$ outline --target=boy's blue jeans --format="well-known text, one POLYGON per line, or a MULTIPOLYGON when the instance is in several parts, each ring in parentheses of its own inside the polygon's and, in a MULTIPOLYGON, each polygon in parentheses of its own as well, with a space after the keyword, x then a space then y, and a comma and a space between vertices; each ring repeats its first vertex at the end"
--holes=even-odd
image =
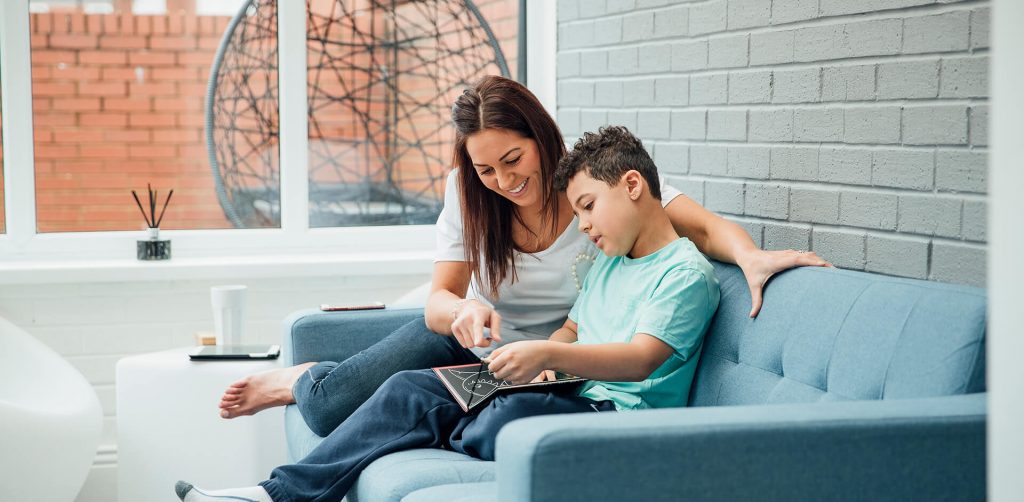
POLYGON ((416 448, 446 448, 486 460, 494 460, 495 436, 506 423, 519 418, 550 414, 602 411, 613 411, 615 407, 611 401, 595 401, 577 396, 574 387, 567 387, 555 392, 524 392, 501 395, 494 398, 477 413, 465 413, 432 370, 402 371, 386 380, 377 392, 327 436, 321 444, 299 463, 280 467, 273 471, 270 479, 261 483, 275 502, 324 501, 342 500, 365 467, 378 458, 394 452, 416 448))

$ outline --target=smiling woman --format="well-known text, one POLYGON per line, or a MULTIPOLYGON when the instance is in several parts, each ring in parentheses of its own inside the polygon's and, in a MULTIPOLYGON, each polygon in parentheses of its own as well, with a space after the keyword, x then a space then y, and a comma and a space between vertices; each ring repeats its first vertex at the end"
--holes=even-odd
POLYGON ((479 271, 478 285, 487 284, 484 290, 497 297, 499 288, 506 278, 516 279, 512 264, 516 251, 535 252, 549 248, 572 218, 571 211, 565 204, 559 204, 561 196, 548 183, 566 150, 559 130, 535 96, 515 81, 489 76, 459 97, 452 111, 452 118, 458 133, 455 144, 455 160, 459 169, 457 179, 463 205, 462 212, 466 259, 471 270, 479 271), (530 177, 537 182, 528 188, 530 177))

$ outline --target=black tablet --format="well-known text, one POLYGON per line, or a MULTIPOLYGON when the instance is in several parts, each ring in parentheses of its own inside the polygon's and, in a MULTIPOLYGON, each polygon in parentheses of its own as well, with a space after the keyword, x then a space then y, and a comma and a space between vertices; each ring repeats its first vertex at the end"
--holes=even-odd
POLYGON ((279 345, 217 345, 197 346, 188 354, 191 360, 214 360, 237 359, 276 359, 280 353, 280 349, 279 345))

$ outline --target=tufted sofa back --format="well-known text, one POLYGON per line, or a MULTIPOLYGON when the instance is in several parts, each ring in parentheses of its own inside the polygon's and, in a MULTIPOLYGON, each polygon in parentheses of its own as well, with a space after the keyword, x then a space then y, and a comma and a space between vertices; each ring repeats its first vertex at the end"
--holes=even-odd
POLYGON ((800 268, 779 275, 770 280, 761 314, 755 319, 749 319, 750 295, 744 278, 738 267, 714 262, 721 288, 720 307, 705 339, 701 359, 690 395, 690 406, 704 406, 808 402, 838 400, 871 400, 952 395, 984 391, 986 308, 986 297, 983 289, 834 269, 800 268))

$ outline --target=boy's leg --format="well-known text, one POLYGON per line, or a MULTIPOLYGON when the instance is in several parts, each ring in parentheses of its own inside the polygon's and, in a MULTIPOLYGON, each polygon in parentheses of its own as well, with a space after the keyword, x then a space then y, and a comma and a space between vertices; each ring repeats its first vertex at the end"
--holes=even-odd
POLYGON ((501 428, 508 423, 516 419, 542 415, 605 411, 615 411, 615 405, 610 401, 597 401, 577 396, 574 389, 565 389, 555 392, 530 392, 526 391, 496 396, 478 415, 471 419, 460 421, 448 440, 454 450, 485 460, 494 460, 495 439, 501 428))
POLYGON ((401 372, 388 379, 370 399, 338 427, 312 452, 298 463, 274 469, 270 479, 261 484, 275 501, 341 500, 366 466, 377 458, 393 452, 415 448, 440 447, 448 438, 453 429, 466 415, 433 372, 429 370, 401 372))
POLYGON ((401 371, 424 369, 439 366, 476 363, 480 360, 472 352, 460 346, 454 337, 439 335, 427 329, 424 318, 420 317, 405 325, 365 350, 341 362, 323 362, 310 367, 296 382, 292 390, 297 406, 310 429, 321 437, 326 437, 359 408, 391 376, 401 371))

